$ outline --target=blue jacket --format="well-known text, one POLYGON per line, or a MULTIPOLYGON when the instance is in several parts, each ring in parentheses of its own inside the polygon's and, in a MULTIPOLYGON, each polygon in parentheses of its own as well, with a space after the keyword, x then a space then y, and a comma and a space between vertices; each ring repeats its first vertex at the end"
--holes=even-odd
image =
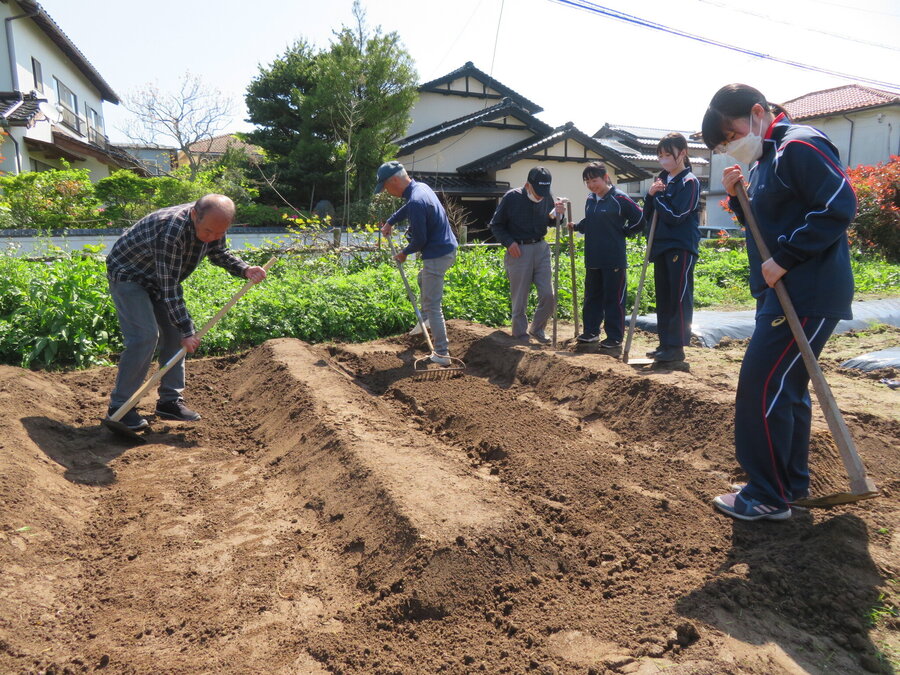
POLYGON ((638 231, 643 225, 643 217, 641 209, 625 194, 613 186, 602 198, 593 193, 587 197, 585 209, 585 218, 576 224, 574 229, 585 235, 585 267, 592 269, 614 269, 627 267, 626 257, 625 236, 638 231))
POLYGON ((493 235, 506 249, 514 242, 520 242, 526 240, 543 239, 546 235, 548 226, 553 220, 554 205, 555 201, 552 195, 548 195, 539 202, 533 202, 525 192, 525 187, 510 189, 501 199, 490 222, 490 227, 493 235))
POLYGON ((405 220, 409 221, 407 232, 408 244, 402 251, 407 254, 421 252, 422 259, 431 259, 441 257, 457 250, 458 243, 453 233, 444 208, 433 191, 428 185, 412 180, 401 196, 407 201, 404 205, 388 218, 386 222, 393 225, 405 220))
POLYGON ((695 254, 699 253, 700 233, 699 228, 700 190, 699 179, 687 168, 669 180, 667 171, 660 172, 659 177, 666 185, 665 190, 652 196, 648 194, 645 199, 644 214, 646 226, 650 224, 654 211, 658 212, 658 220, 651 252, 653 258, 670 249, 688 250, 695 254))
MULTIPOLYGON (((851 306, 854 289, 847 230, 855 215, 857 206, 856 196, 843 169, 837 149, 823 133, 809 126, 792 124, 780 114, 767 131, 762 156, 751 169, 749 194, 752 208, 763 238, 775 262, 788 271, 782 280, 799 315, 843 319, 852 319, 851 306)), ((766 285, 761 272, 762 258, 748 229, 747 243, 751 291, 758 302, 758 314, 783 315, 776 293, 766 285)), ((743 223, 744 214, 736 197, 731 197, 728 203, 743 223)))

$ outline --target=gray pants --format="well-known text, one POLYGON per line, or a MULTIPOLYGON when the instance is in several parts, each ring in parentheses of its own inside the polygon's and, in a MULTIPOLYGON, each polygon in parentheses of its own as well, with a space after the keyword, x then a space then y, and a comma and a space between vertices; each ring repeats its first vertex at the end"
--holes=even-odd
POLYGON ((449 354, 449 344, 442 309, 442 302, 445 273, 455 262, 456 250, 446 255, 436 258, 423 260, 423 267, 418 274, 418 282, 420 290, 420 300, 424 318, 428 320, 435 350, 437 354, 445 355, 449 354))
POLYGON ((509 280, 512 312, 511 323, 512 335, 517 338, 526 336, 528 328, 528 319, 526 313, 528 300, 532 283, 536 286, 538 294, 538 303, 531 324, 534 330, 543 330, 555 310, 555 299, 552 283, 552 268, 549 244, 544 241, 534 244, 518 245, 522 255, 516 259, 507 252, 504 259, 504 263, 509 280))
MULTIPOLYGON (((119 409, 140 387, 144 382, 158 344, 160 365, 164 364, 181 349, 181 331, 171 323, 164 305, 161 301, 154 301, 146 289, 136 283, 110 280, 109 284, 124 339, 125 347, 120 358, 116 383, 110 398, 110 407, 119 409)), ((161 378, 158 390, 160 403, 179 399, 185 387, 184 359, 182 359, 161 378)))

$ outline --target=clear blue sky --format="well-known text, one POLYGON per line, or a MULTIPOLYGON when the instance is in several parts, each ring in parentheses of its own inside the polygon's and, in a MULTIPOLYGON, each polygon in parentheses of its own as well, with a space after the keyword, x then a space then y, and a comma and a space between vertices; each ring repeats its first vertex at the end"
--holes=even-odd
MULTIPOLYGON (((398 32, 417 65, 421 82, 436 78, 469 61, 546 109, 539 117, 554 126, 570 120, 590 135, 606 122, 696 131, 710 97, 721 85, 738 80, 758 87, 773 101, 783 101, 813 91, 847 84, 848 80, 804 71, 606 18, 548 0, 371 0, 365 3, 369 25, 398 32)), ((40 0, 42 5, 120 96, 149 82, 171 89, 188 70, 235 100, 236 115, 228 131, 246 130, 243 93, 261 65, 268 65, 300 36, 326 47, 334 29, 352 22, 350 0, 156 0, 149 3, 135 0, 40 0)), ((900 5, 894 0, 677 0, 597 0, 597 4, 691 33, 785 59, 888 82, 900 83, 900 5)), ((127 140, 119 130, 128 114, 119 106, 105 104, 107 133, 113 141, 127 140)))

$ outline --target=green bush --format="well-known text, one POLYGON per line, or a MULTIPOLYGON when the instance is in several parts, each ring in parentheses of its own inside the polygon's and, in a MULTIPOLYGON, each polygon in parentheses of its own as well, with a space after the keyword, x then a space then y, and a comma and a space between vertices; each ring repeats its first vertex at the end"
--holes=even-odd
MULTIPOLYGON (((286 255, 270 270, 270 279, 244 296, 202 341, 200 354, 220 354, 245 348, 276 337, 294 337, 313 342, 330 340, 361 341, 398 333, 409 328, 415 319, 398 273, 385 248, 352 256, 338 253, 311 258, 286 255)), ((87 253, 63 255, 48 264, 0 254, 0 362, 27 367, 53 368, 70 366, 83 367, 104 363, 123 346, 106 280, 104 260, 87 253)), ((509 292, 501 247, 477 247, 460 250, 456 265, 448 272, 444 301, 445 316, 500 327, 509 321, 509 292)), ((748 289, 746 256, 736 251, 703 249, 695 273, 695 306, 753 307, 748 289)), ((200 327, 245 283, 205 261, 184 283, 187 307, 200 327)), ((861 257, 853 262, 858 292, 900 294, 900 265, 861 257)), ((639 279, 645 242, 641 237, 628 243, 629 270, 627 303, 629 314, 639 279)), ((560 257, 560 318, 572 320, 570 263, 567 248, 560 257)), ((641 313, 656 311, 651 268, 641 303, 641 313)), ((583 240, 578 241, 576 270, 579 298, 583 289, 583 240)), ((240 253, 251 264, 262 264, 269 254, 259 249, 240 253)), ((419 263, 409 260, 404 267, 414 288, 419 263)))
POLYGON ((15 228, 32 228, 44 231, 60 228, 94 227, 99 223, 99 203, 96 199, 87 169, 64 169, 21 173, 17 175, 0 176, 0 187, 3 191, 5 203, 8 207, 10 219, 1 219, 0 223, 12 224, 15 228))

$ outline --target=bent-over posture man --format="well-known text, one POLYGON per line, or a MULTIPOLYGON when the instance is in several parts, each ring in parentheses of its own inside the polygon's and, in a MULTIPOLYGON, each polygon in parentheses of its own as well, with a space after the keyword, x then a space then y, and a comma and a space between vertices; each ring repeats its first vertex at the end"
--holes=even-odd
POLYGON ((411 179, 402 164, 396 161, 383 163, 378 171, 375 195, 384 190, 395 197, 402 197, 407 202, 386 220, 381 232, 386 236, 390 235, 393 225, 404 220, 409 222, 407 231, 408 245, 394 257, 402 264, 409 254, 419 252, 423 261, 423 266, 418 275, 422 309, 426 325, 431 330, 435 352, 431 356, 431 361, 445 366, 450 365, 449 344, 442 309, 442 302, 445 274, 455 261, 458 243, 452 231, 445 209, 434 192, 428 185, 411 179))
MULTIPOLYGON (((249 266, 226 248, 225 235, 234 218, 235 206, 230 198, 217 194, 208 194, 195 202, 161 209, 146 216, 131 227, 117 240, 107 258, 107 276, 125 343, 120 359, 116 382, 110 397, 108 414, 112 415, 139 389, 145 379, 155 351, 159 345, 159 363, 163 365, 183 347, 191 354, 198 348, 201 339, 195 336, 195 327, 184 302, 181 283, 193 272, 204 257, 236 276, 259 282, 266 277, 265 269, 255 266, 249 266)), ((160 379, 156 415, 169 419, 191 422, 200 419, 200 415, 186 406, 182 394, 185 387, 184 358, 160 379)), ((149 425, 133 407, 120 421, 134 431, 149 425)))

